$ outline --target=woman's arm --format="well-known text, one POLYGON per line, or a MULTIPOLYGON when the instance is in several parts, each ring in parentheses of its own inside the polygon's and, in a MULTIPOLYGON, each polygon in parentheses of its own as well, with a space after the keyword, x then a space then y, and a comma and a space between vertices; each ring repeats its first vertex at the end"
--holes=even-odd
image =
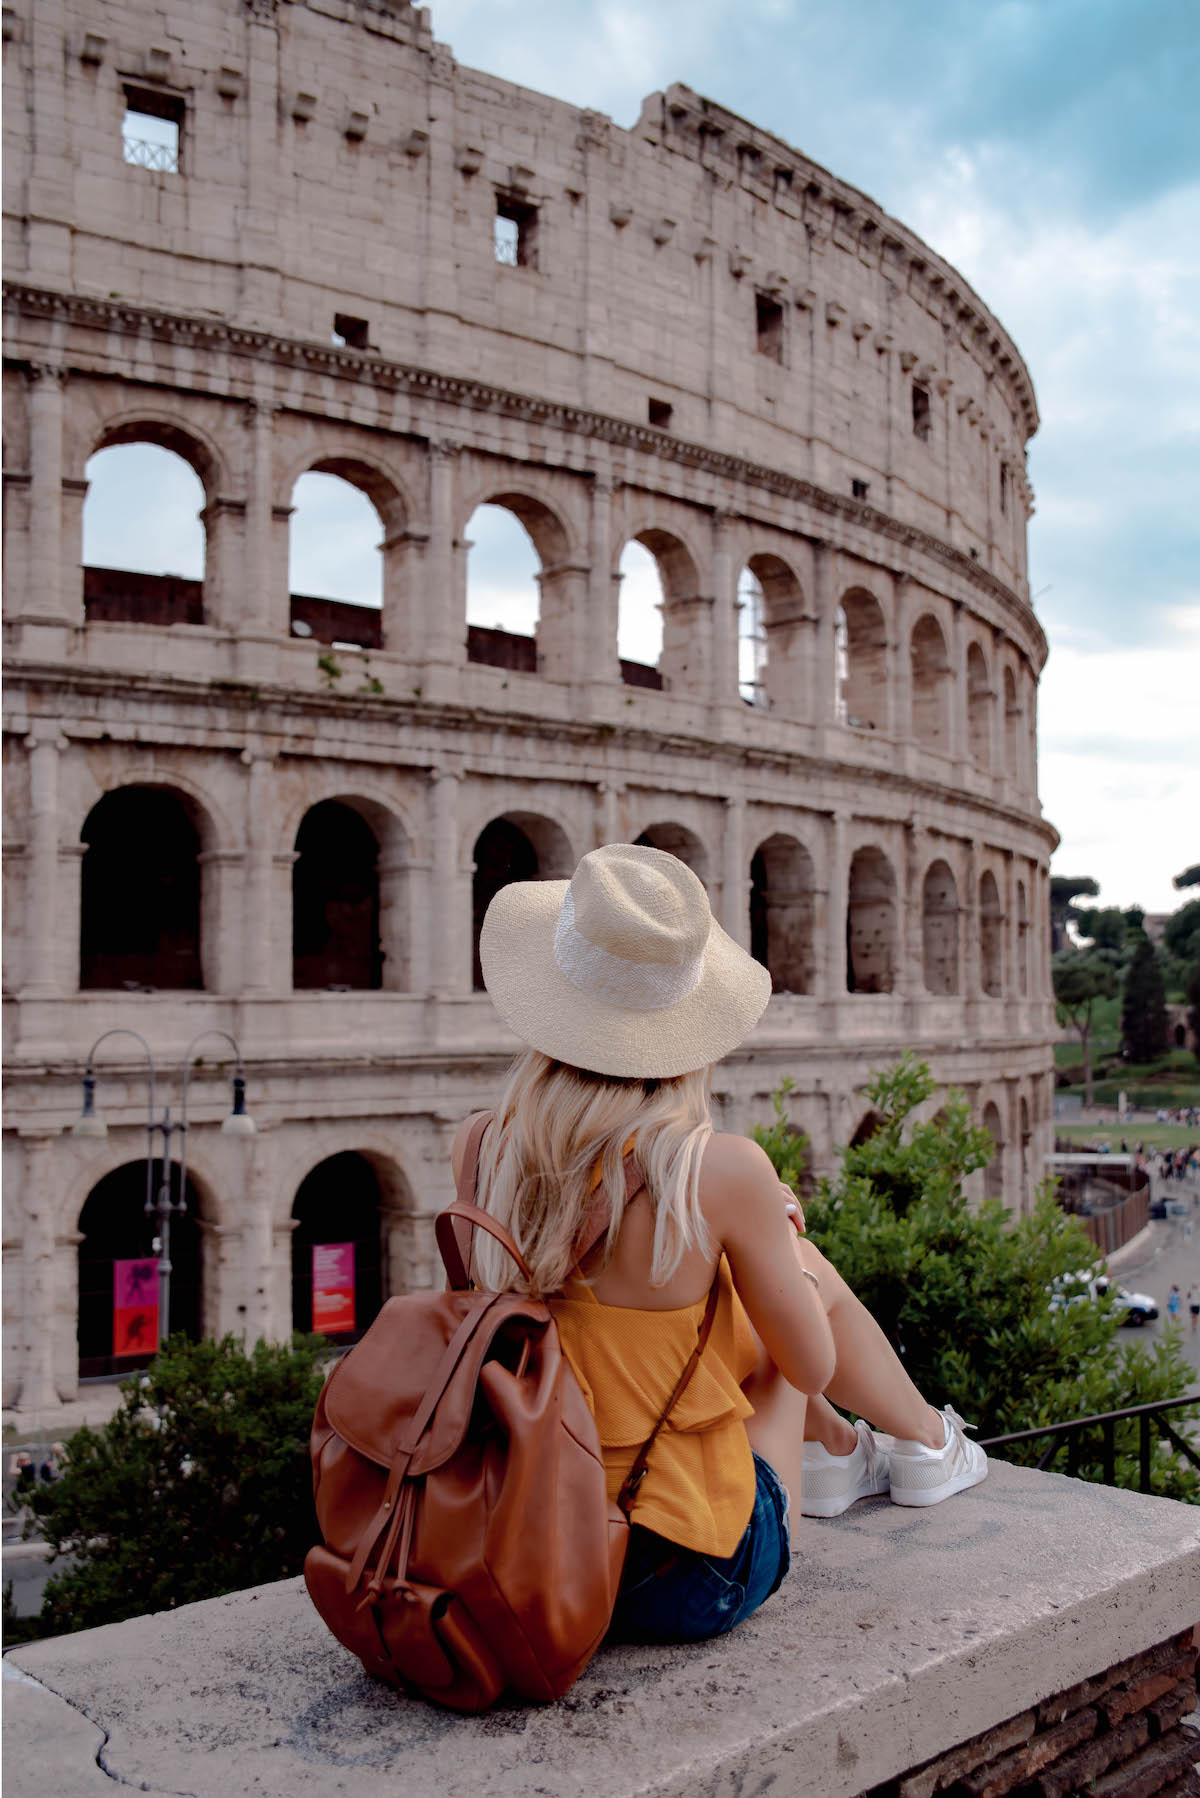
POLYGON ((814 1274, 818 1263, 786 1214, 787 1196, 766 1153, 748 1138, 716 1133, 706 1147, 701 1176, 701 1199, 705 1216, 728 1258, 737 1291, 770 1357, 791 1385, 808 1395, 822 1391, 833 1376, 836 1357, 826 1304, 818 1283, 804 1272, 806 1261, 814 1274))

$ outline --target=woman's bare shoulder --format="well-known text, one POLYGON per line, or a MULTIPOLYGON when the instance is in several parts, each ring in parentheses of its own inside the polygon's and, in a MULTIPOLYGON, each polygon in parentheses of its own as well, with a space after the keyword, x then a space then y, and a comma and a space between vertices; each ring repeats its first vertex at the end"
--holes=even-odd
POLYGON ((765 1151, 751 1139, 734 1133, 714 1132, 706 1145, 701 1168, 700 1191, 701 1204, 710 1221, 723 1237, 728 1206, 736 1206, 740 1210, 756 1199, 776 1202, 779 1189, 777 1173, 765 1151))

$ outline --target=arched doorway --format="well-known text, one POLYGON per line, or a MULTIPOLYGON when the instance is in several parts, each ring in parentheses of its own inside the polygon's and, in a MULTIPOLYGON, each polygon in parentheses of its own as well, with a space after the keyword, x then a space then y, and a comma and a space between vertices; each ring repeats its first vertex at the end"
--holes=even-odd
MULTIPOLYGON (((156 1269, 148 1277, 134 1270, 156 1264, 157 1217, 146 1214, 146 1165, 144 1160, 123 1165, 102 1178, 88 1196, 79 1218, 77 1338, 81 1380, 123 1375, 147 1366, 157 1351, 156 1309, 159 1292, 156 1269)), ((187 1210, 172 1214, 170 1228, 170 1282, 168 1331, 197 1339, 200 1335, 202 1300, 200 1196, 189 1178, 185 1197, 187 1210)), ((177 1196, 177 1167, 172 1166, 172 1192, 177 1196)), ((160 1182, 160 1163, 154 1163, 154 1182, 160 1182)))
POLYGON ((383 647, 384 543, 392 534, 400 535, 401 521, 393 517, 391 532, 380 508, 386 502, 381 481, 359 466, 336 461, 305 471, 294 484, 288 528, 290 619, 293 633, 327 645, 346 644, 369 649, 383 647))
POLYGON ((540 879, 568 879, 573 871, 570 846, 557 824, 532 814, 516 813, 498 817, 487 824, 476 840, 473 853, 473 990, 485 990, 479 951, 480 932, 487 909, 496 893, 510 883, 540 879))
POLYGON ((85 616, 89 622, 128 622, 163 626, 205 623, 204 588, 206 556, 206 491, 196 465, 205 466, 199 447, 181 433, 157 424, 129 425, 89 458, 85 470, 87 488, 82 517, 82 553, 85 616), (137 495, 137 529, 129 529, 129 501, 137 495))
POLYGON ((296 860, 293 867, 293 987, 298 990, 379 990, 383 985, 380 925, 379 849, 374 831, 358 811, 340 800, 325 800, 312 807, 303 817, 296 839, 296 860))
POLYGON ((838 721, 854 728, 881 731, 887 724, 887 635, 883 612, 877 600, 866 589, 852 589, 845 594, 835 614, 836 712, 838 721))
POLYGON ((991 765, 991 715, 993 699, 987 666, 982 650, 977 642, 971 642, 967 654, 967 715, 970 756, 977 767, 986 772, 991 765))
POLYGON ((896 887, 894 874, 886 856, 874 846, 856 851, 851 864, 846 928, 847 936, 847 990, 859 994, 889 993, 894 990, 896 967, 896 887))
POLYGON ((805 994, 813 992, 815 967, 813 944, 813 865, 807 850, 797 840, 779 833, 764 841, 751 859, 750 930, 751 954, 770 971, 773 992, 805 994))
POLYGON ((1003 939, 1005 922, 996 879, 988 869, 982 875, 979 888, 979 916, 981 971, 981 983, 985 994, 994 997, 1001 997, 1003 989, 1003 939))
POLYGON ((948 746, 950 670, 945 640, 940 625, 932 614, 923 614, 913 630, 910 647, 912 722, 912 736, 922 746, 945 752, 948 746))
POLYGON ((193 990, 203 988, 200 931, 201 909, 201 836, 190 805, 177 793, 154 787, 126 786, 105 795, 90 811, 80 835, 85 846, 81 880, 80 987, 86 990, 193 990))
POLYGON ((343 1151, 319 1163, 300 1184, 292 1209, 292 1329, 305 1333, 315 1330, 344 1347, 358 1340, 379 1312, 383 1299, 381 1186, 373 1165, 363 1154, 343 1151), (314 1276, 318 1296, 314 1307, 314 1276))
POLYGON ((1005 1169, 1004 1165, 1005 1149, 1001 1117, 998 1107, 989 1101, 984 1110, 982 1119, 983 1127, 991 1137, 994 1145, 993 1154, 984 1171, 984 1199, 1003 1199, 1005 1190, 1005 1169))

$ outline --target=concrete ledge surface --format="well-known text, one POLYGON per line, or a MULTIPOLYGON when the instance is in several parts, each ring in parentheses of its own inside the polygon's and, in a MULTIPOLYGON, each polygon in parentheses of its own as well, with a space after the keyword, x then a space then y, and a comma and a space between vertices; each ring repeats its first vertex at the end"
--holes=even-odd
MULTIPOLYGON (((376 1682, 327 1634, 297 1579, 13 1650, 8 1658, 105 1733, 99 1763, 109 1775, 145 1791, 208 1798, 385 1798, 494 1798, 517 1793, 556 1798, 747 1798, 767 1790, 800 1798, 853 1798, 1200 1619, 1200 1509, 995 1463, 986 1484, 930 1510, 912 1510, 867 1500, 833 1521, 805 1523, 806 1543, 780 1593, 730 1637, 690 1648, 622 1647, 602 1651, 569 1695, 553 1707, 510 1705, 468 1720, 399 1696, 376 1682)), ((31 1689, 14 1680, 6 1686, 7 1798, 42 1798, 48 1787, 19 1722, 31 1689)))

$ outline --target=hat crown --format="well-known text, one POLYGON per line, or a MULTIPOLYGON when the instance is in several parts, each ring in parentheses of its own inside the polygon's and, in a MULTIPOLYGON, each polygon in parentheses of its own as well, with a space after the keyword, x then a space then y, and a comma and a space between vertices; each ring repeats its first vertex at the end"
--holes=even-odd
POLYGON ((585 855, 576 869, 569 888, 574 930, 591 944, 626 963, 682 967, 702 956, 712 927, 712 915, 706 890, 696 875, 675 856, 648 846, 611 844, 585 855))

